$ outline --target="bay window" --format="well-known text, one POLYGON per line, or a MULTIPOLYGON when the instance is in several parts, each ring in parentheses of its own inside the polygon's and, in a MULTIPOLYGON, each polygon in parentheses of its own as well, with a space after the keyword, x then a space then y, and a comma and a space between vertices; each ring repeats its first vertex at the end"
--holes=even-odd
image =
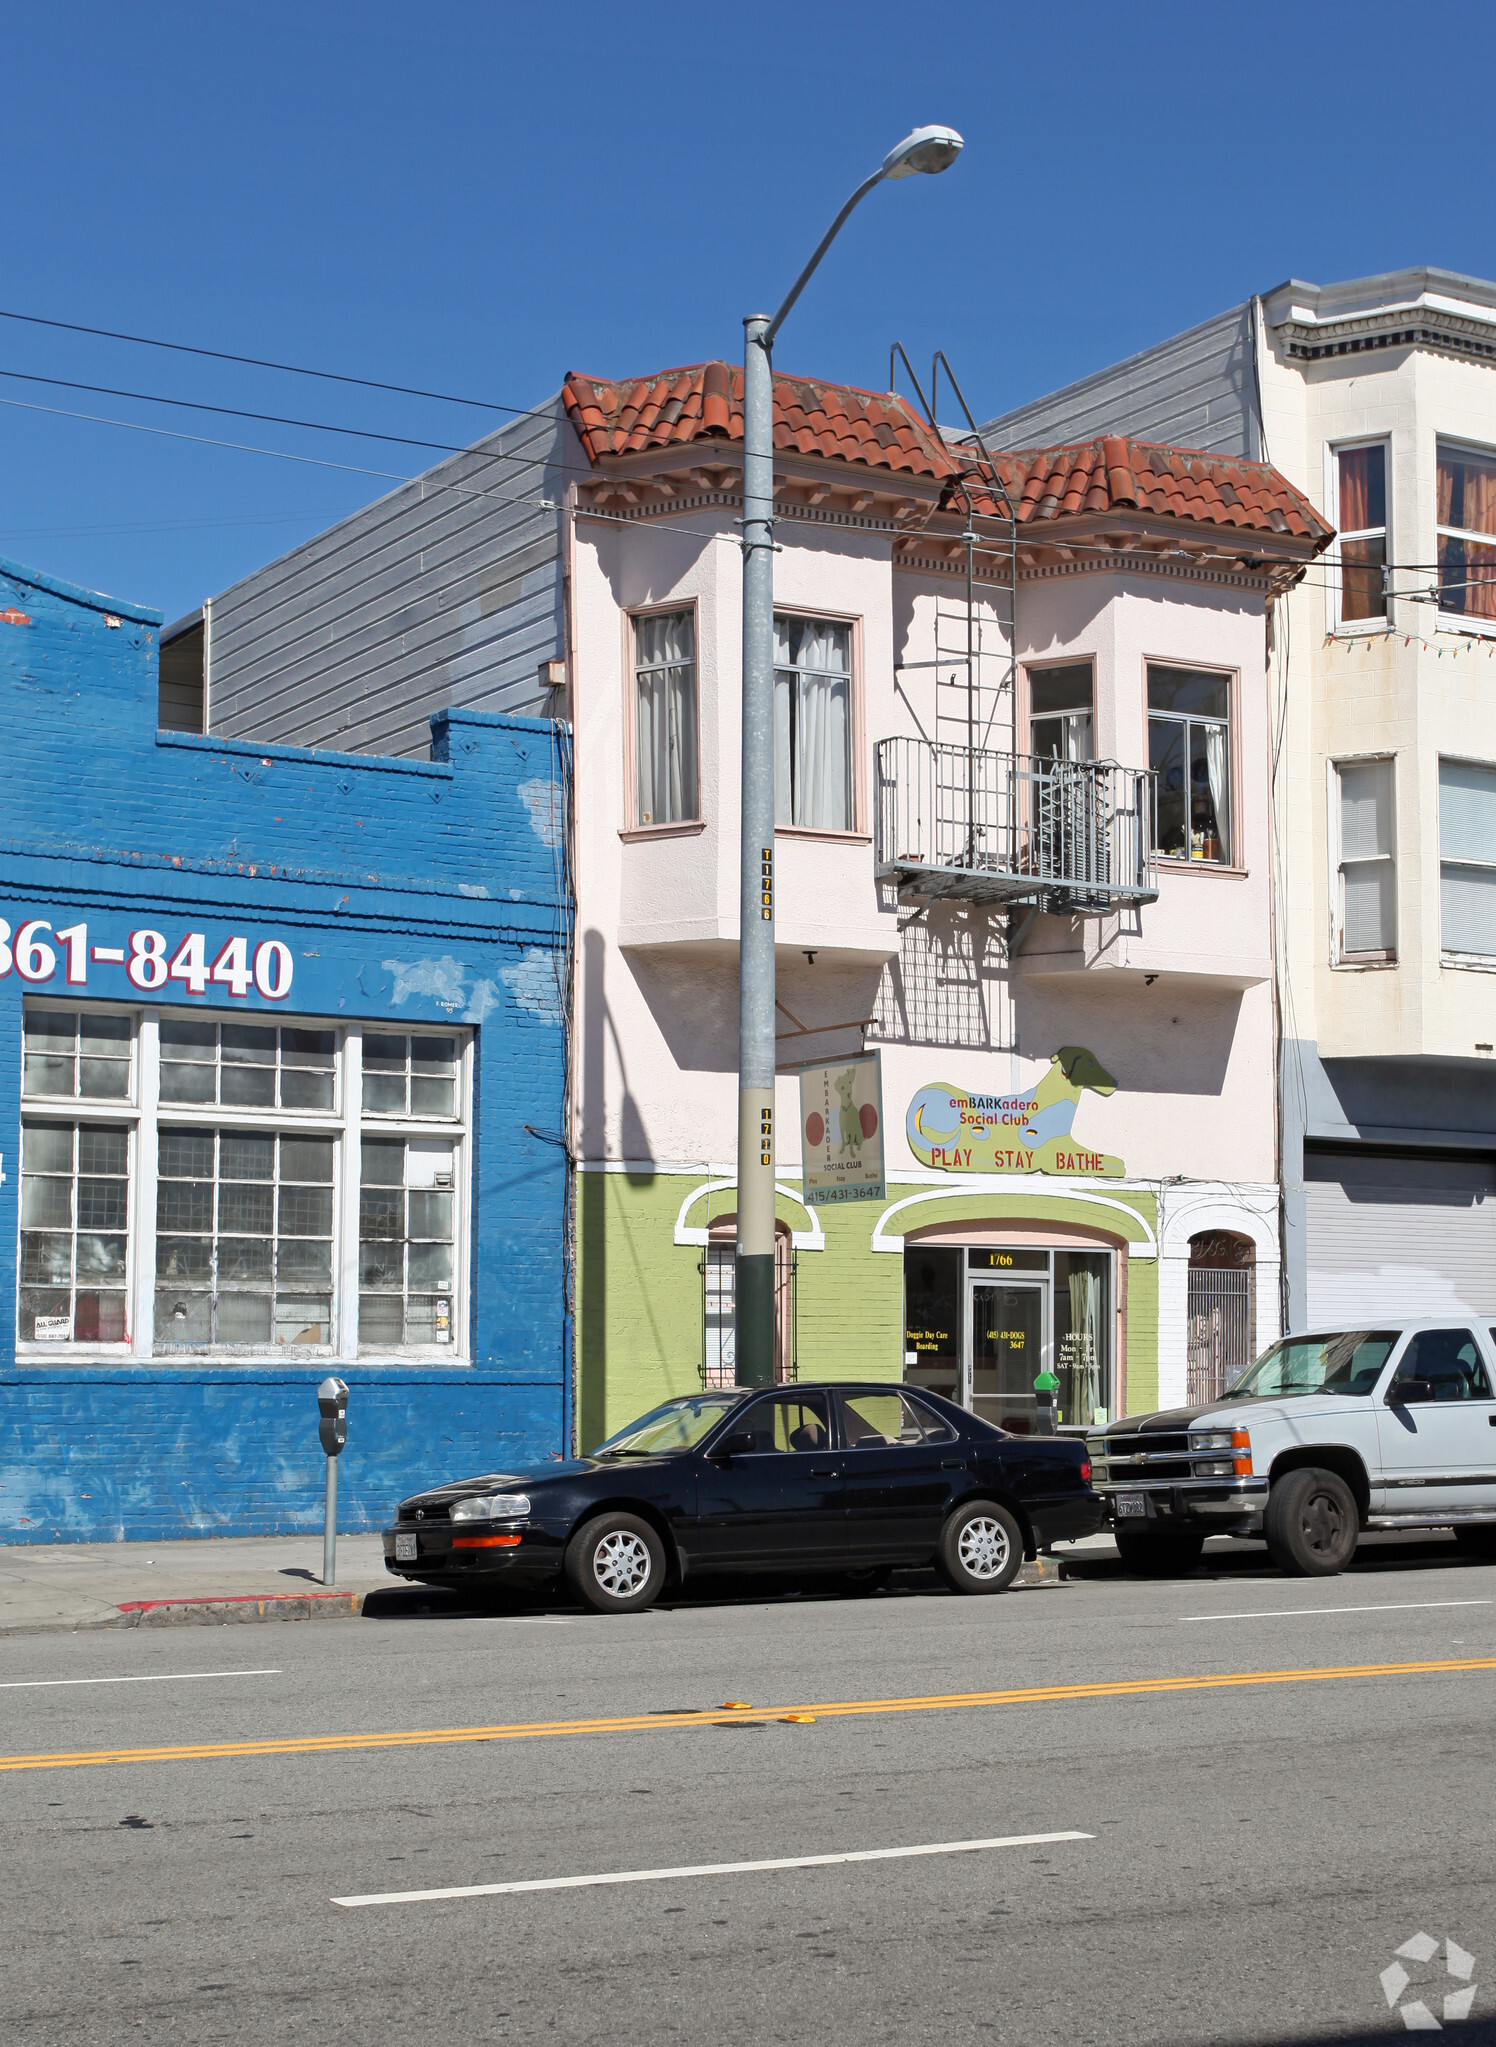
POLYGON ((1442 759, 1439 765, 1439 827, 1442 953, 1480 959, 1496 958, 1496 767, 1465 761, 1442 759))
POLYGON ((1496 616, 1496 456, 1440 441, 1437 445, 1437 516, 1438 604, 1442 614, 1489 629, 1496 616))
POLYGON ((171 1362, 208 1358, 432 1356, 462 1358, 469 1034, 190 1014, 27 1005, 23 1021, 18 1346, 29 1359, 68 1358, 84 1347, 171 1362))
POLYGON ((1028 670, 1029 708, 1029 753, 1041 759, 1068 762, 1089 761, 1095 757, 1094 732, 1094 679, 1090 662, 1028 670))
POLYGON ((1230 677, 1224 674, 1149 664, 1147 673, 1150 764, 1158 773, 1157 851, 1168 858, 1226 864, 1231 862, 1230 677))
POLYGON ((843 832, 853 831, 851 630, 847 623, 774 615, 776 825, 843 832))
POLYGON ((633 621, 635 714, 635 825, 639 827, 696 820, 700 816, 698 788, 697 683, 694 616, 690 609, 637 616, 633 621))
POLYGON ((1338 591, 1334 621, 1336 626, 1384 622, 1387 616, 1384 571, 1387 560, 1387 443, 1379 442, 1334 450, 1334 520, 1338 533, 1334 560, 1338 563, 1338 591))

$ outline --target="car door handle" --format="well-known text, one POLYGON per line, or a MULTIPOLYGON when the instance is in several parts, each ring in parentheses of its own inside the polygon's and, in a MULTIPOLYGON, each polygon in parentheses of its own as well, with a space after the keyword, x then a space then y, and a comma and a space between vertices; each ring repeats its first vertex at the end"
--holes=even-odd
POLYGON ((966 1468, 965 1459, 942 1460, 940 1468, 944 1470, 961 1470, 966 1468))
POLYGON ((834 1467, 821 1468, 813 1467, 809 1469, 809 1476, 820 1478, 837 1475, 834 1467))

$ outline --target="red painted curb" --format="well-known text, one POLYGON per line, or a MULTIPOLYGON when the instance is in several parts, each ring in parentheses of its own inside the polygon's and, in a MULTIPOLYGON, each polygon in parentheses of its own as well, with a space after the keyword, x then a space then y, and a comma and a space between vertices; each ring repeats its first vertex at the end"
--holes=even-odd
POLYGON ((119 1612, 144 1612, 163 1607, 217 1606, 240 1603, 277 1604, 318 1600, 349 1600, 354 1594, 332 1588, 292 1593, 286 1592, 240 1595, 204 1595, 182 1598, 168 1598, 118 1603, 119 1612))

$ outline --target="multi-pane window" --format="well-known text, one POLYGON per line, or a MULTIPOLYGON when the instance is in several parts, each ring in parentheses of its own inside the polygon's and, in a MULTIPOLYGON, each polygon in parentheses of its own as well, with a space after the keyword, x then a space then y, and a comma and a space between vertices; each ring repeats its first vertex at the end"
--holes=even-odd
POLYGON ((23 1095, 30 1096, 58 1096, 75 1099, 127 1101, 131 1093, 132 1018, 98 1011, 27 1010, 24 1017, 23 1095))
POLYGON ((130 1131, 126 1125, 68 1121, 50 1122, 26 1118, 22 1124, 20 1268, 18 1335, 23 1342, 120 1344, 128 1337, 130 1131))
POLYGON ((1094 758, 1093 671, 1089 662, 1029 670, 1028 675, 1030 710, 1030 753, 1040 759, 1067 762, 1089 761, 1094 758))
POLYGON ((785 826, 841 831, 854 829, 851 761, 852 711, 850 627, 843 623, 776 615, 774 619, 775 692, 776 823, 785 826))
POLYGON ((1166 857, 1229 864, 1231 856, 1230 819, 1229 677, 1224 674, 1148 665, 1150 765, 1158 772, 1157 850, 1166 857))
POLYGON ((451 1035, 396 1035, 366 1031, 363 1040, 363 1113, 449 1119, 457 1114, 458 1041, 451 1035))
POLYGON ((1338 953, 1343 960, 1391 960, 1396 951, 1396 888, 1394 778, 1393 760, 1387 758, 1337 764, 1335 772, 1339 796, 1339 854, 1338 953))
POLYGON ((456 1167, 452 1140, 413 1137, 407 1139, 365 1136, 362 1145, 360 1204, 360 1277, 359 1332, 361 1351, 391 1347, 447 1347, 454 1343, 456 1167))
POLYGON ((1386 446, 1384 442, 1335 450, 1337 549, 1339 568, 1338 624, 1384 621, 1387 613, 1384 571, 1387 559, 1386 446))
POLYGON ((343 1027, 208 1013, 75 1009, 40 1003, 24 1008, 17 1337, 27 1355, 107 1344, 169 1361, 216 1354, 240 1358, 308 1349, 362 1357, 415 1350, 461 1357, 466 1168, 465 1032, 343 1027), (356 1237, 360 1252, 357 1290, 340 1293, 343 1272, 351 1279, 356 1237))
POLYGON ((1438 599, 1440 612, 1466 620, 1487 623, 1496 619, 1496 456, 1440 442, 1437 447, 1437 517, 1438 599))
POLYGON ((699 816, 697 768, 697 689, 694 617, 690 610, 646 615, 633 620, 636 717, 636 822, 638 826, 694 820, 699 816))
POLYGON ((1496 767, 1455 760, 1440 760, 1440 815, 1441 944, 1444 953, 1487 957, 1496 956, 1496 767))
POLYGON ((157 1200, 155 1337, 162 1350, 329 1345, 333 1339, 332 1302, 336 1140, 330 1136, 167 1126, 160 1131, 157 1200))
POLYGON ((211 1104, 240 1107, 332 1110, 335 1106, 337 1038, 335 1031, 186 1018, 163 1018, 160 1024, 160 1096, 162 1103, 211 1104))

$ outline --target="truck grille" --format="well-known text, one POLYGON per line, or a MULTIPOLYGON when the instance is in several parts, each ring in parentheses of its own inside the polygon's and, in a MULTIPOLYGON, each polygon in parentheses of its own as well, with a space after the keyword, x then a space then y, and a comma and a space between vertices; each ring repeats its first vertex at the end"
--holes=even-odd
POLYGON ((1192 1476, 1187 1432, 1134 1433, 1106 1437, 1098 1455, 1093 1457, 1096 1481, 1147 1483, 1187 1480, 1192 1476))

